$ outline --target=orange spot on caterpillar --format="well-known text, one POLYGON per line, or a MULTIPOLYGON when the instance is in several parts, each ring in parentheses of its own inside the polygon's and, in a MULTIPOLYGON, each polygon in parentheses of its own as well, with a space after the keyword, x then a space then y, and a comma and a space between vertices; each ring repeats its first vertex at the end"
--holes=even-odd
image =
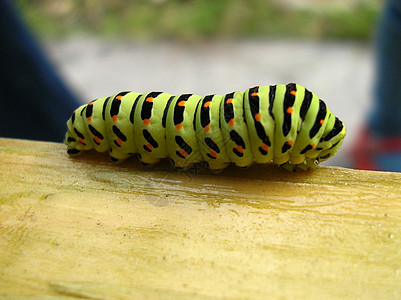
POLYGON ((94 136, 93 138, 95 142, 99 144, 101 141, 97 136, 94 136))
POLYGON ((261 114, 260 113, 256 113, 254 116, 254 119, 259 122, 261 119, 261 114))
POLYGON ((187 157, 187 154, 185 150, 181 149, 179 152, 182 156, 187 157))
POLYGON ((144 125, 149 125, 150 123, 150 119, 144 119, 143 122, 144 125))
POLYGON ((257 94, 259 93, 255 92, 250 95, 253 97, 255 97, 259 95, 257 94))
POLYGON ((262 144, 261 147, 263 150, 267 152, 269 149, 269 148, 266 144, 262 144))
POLYGON ((292 146, 293 144, 293 140, 289 140, 288 143, 289 146, 292 146))
POLYGON ((112 118, 113 122, 116 122, 118 119, 118 115, 114 115, 112 118))
POLYGON ((77 109, 76 109, 72 112, 75 113, 76 113, 77 109))
POLYGON ((286 111, 287 114, 292 114, 294 110, 293 107, 288 107, 286 111))
POLYGON ((176 125, 176 129, 179 130, 183 128, 183 125, 184 124, 180 123, 176 125))
POLYGON ((290 91, 290 94, 294 96, 296 96, 296 92, 297 93, 295 90, 291 90, 293 91, 290 91))
POLYGON ((153 102, 154 98, 152 97, 148 97, 146 100, 146 102, 153 102))
POLYGON ((230 98, 226 100, 226 104, 230 104, 234 101, 232 100, 234 99, 230 98))
POLYGON ((152 145, 150 143, 145 146, 150 150, 153 150, 154 149, 152 145))
POLYGON ((209 107, 211 104, 210 100, 209 102, 208 100, 204 105, 205 108, 209 107))
POLYGON ((234 148, 238 151, 238 152, 243 153, 243 149, 242 146, 238 146, 234 148))
POLYGON ((211 150, 210 153, 211 156, 216 157, 218 156, 217 152, 213 150, 211 150))
POLYGON ((232 127, 233 127, 235 123, 235 121, 236 120, 232 119, 227 123, 232 127))
POLYGON ((79 142, 83 144, 85 144, 85 140, 81 138, 79 138, 79 142))
POLYGON ((117 144, 121 146, 123 143, 123 141, 119 138, 117 139, 116 140, 117 144))
POLYGON ((324 123, 324 119, 321 119, 320 122, 321 125, 325 124, 324 123))
POLYGON ((89 122, 91 122, 92 118, 93 117, 88 117, 87 120, 89 122))
POLYGON ((311 144, 311 147, 314 148, 315 148, 316 144, 311 144))
POLYGON ((177 104, 180 106, 185 106, 185 101, 181 101, 177 104))
POLYGON ((122 96, 120 95, 118 96, 114 99, 121 100, 122 96))
POLYGON ((92 100, 89 104, 88 102, 88 105, 93 105, 94 102, 92 100))
POLYGON ((210 124, 209 124, 204 127, 204 131, 207 132, 210 130, 210 124))

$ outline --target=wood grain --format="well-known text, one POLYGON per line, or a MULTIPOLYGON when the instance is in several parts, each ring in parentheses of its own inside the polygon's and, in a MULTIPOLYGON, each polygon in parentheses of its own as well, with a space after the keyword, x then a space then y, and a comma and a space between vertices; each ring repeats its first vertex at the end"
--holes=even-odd
POLYGON ((0 295, 12 297, 118 299, 136 298, 181 299, 185 298, 316 299, 396 299, 401 297, 401 173, 359 171, 341 168, 322 167, 314 171, 291 173, 272 166, 255 165, 248 169, 230 168, 217 176, 203 170, 198 174, 174 172, 166 162, 151 168, 141 167, 135 157, 120 165, 110 164, 106 154, 91 153, 69 159, 62 144, 6 139, 0 139, 0 295))

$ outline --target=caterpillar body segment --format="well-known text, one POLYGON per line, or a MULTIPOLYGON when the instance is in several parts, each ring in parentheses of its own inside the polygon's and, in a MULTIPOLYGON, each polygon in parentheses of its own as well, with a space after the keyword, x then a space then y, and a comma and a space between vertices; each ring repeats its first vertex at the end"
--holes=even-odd
POLYGON ((134 123, 132 132, 129 137, 132 142, 136 144, 136 148, 143 165, 153 164, 164 158, 168 157, 166 138, 166 122, 165 109, 172 100, 174 96, 167 93, 155 92, 151 92, 151 93, 140 95, 135 106, 132 106, 131 112, 134 123))
POLYGON ((223 138, 226 143, 226 148, 228 156, 231 162, 240 167, 246 167, 253 163, 253 159, 251 145, 249 138, 248 129, 246 125, 246 120, 244 114, 244 92, 235 92, 225 95, 222 105, 222 116, 220 120, 223 138))
POLYGON ((166 137, 168 154, 177 169, 184 169, 190 165, 203 161, 198 144, 194 122, 195 111, 202 96, 191 94, 182 94, 184 95, 177 96, 172 100, 170 108, 167 114, 166 137))
POLYGON ((196 111, 195 122, 195 127, 198 141, 204 141, 202 142, 198 142, 198 144, 202 158, 206 161, 211 170, 217 170, 224 169, 231 161, 227 153, 226 144, 227 139, 226 139, 220 126, 220 115, 221 109, 224 99, 224 95, 209 95, 202 98, 202 101, 199 101, 196 111))
POLYGON ((143 165, 155 164, 161 159, 170 158, 177 169, 185 169, 196 163, 205 162, 213 172, 226 168, 231 163, 245 168, 253 163, 275 163, 291 170, 295 166, 302 169, 315 168, 317 164, 332 157, 339 150, 346 133, 344 124, 328 110, 325 103, 314 94, 300 85, 291 83, 286 85, 267 85, 250 88, 243 92, 234 92, 223 95, 208 95, 203 97, 192 94, 173 95, 162 92, 152 92, 144 94, 133 92, 122 92, 110 97, 100 98, 76 109, 67 123, 67 131, 65 139, 68 153, 74 156, 84 150, 94 149, 99 152, 110 151, 111 161, 120 162, 136 152, 143 165))
POLYGON ((274 96, 274 86, 262 86, 249 89, 245 92, 244 103, 245 115, 249 132, 249 136, 252 146, 252 153, 256 163, 268 163, 272 161, 274 157, 275 137, 275 129, 276 129, 274 117, 272 110, 273 106, 271 102, 273 98, 269 98, 274 96))

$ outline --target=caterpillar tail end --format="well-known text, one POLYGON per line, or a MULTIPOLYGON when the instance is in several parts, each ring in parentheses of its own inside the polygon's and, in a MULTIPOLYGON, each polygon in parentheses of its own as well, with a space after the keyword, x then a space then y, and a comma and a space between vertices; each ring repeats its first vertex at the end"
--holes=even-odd
POLYGON ((71 156, 76 156, 80 154, 81 152, 81 150, 77 149, 74 145, 76 140, 73 138, 71 136, 68 131, 67 133, 64 140, 64 144, 67 145, 67 154, 69 154, 71 156))
POLYGON ((81 152, 82 151, 74 148, 67 147, 67 153, 71 156, 76 156, 80 154, 81 152))

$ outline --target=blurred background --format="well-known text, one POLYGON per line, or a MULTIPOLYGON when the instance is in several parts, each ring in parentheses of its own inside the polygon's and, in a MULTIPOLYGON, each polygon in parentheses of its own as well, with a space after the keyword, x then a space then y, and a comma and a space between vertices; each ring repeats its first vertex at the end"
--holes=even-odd
POLYGON ((125 90, 144 92, 158 90, 175 94, 191 92, 203 95, 211 93, 226 93, 236 90, 243 90, 256 85, 296 82, 308 88, 325 101, 332 112, 345 122, 349 133, 338 156, 328 161, 328 165, 349 166, 349 150, 365 118, 372 101, 373 50, 372 45, 376 24, 384 1, 380 0, 218 0, 137 0, 133 1, 113 0, 106 1, 92 0, 13 0, 13 5, 25 24, 38 40, 65 83, 80 103, 86 103, 95 98, 106 96, 125 90))

